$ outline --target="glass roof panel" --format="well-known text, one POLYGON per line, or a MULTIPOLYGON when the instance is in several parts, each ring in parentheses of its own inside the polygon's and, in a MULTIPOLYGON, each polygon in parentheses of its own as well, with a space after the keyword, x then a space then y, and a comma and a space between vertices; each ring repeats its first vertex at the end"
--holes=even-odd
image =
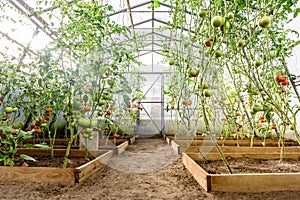
MULTIPOLYGON (((180 35, 188 36, 190 34, 187 31, 173 30, 172 33, 168 30, 160 29, 161 27, 165 27, 170 20, 170 10, 169 1, 166 2, 162 1, 160 7, 156 8, 148 8, 151 4, 152 0, 129 0, 132 14, 133 22, 136 26, 134 28, 134 32, 140 35, 145 35, 145 38, 139 39, 137 40, 147 46, 143 50, 141 47, 141 54, 149 51, 161 49, 165 42, 171 41, 169 37, 172 35, 172 45, 178 44, 182 39, 180 35), (152 14, 153 9, 154 11, 154 17, 152 14), (152 38, 153 31, 155 33, 152 38)), ((30 48, 35 51, 42 49, 52 41, 49 36, 41 31, 34 37, 33 36, 36 27, 26 15, 19 13, 15 7, 11 8, 7 8, 1 13, 0 18, 1 33, 7 34, 16 41, 26 47, 30 42, 32 40, 30 48), (9 17, 9 21, 5 20, 5 15, 9 17)), ((20 7, 20 9, 29 15, 34 21, 40 25, 43 25, 40 20, 43 20, 54 30, 60 26, 61 18, 60 11, 54 5, 54 0, 1 0, 0 5, 4 3, 8 4, 11 2, 20 7), (21 5, 24 2, 35 11, 42 10, 41 18, 39 20, 21 5), (53 16, 49 19, 50 12, 53 16)), ((112 5, 115 12, 111 17, 112 20, 121 25, 127 26, 131 26, 131 24, 127 0, 98 0, 99 3, 112 5)), ((288 59, 288 63, 292 73, 300 74, 300 68, 296 67, 299 61, 298 57, 299 45, 294 48, 294 54, 292 58, 288 59)), ((288 26, 300 32, 298 24, 299 24, 300 16, 298 18, 292 21, 288 26)), ((121 44, 124 41, 132 40, 132 38, 118 38, 116 41, 121 44)), ((189 21, 191 16, 187 13, 187 21, 189 21)), ((52 34, 53 33, 47 29, 48 34, 52 34)), ((1 52, 6 51, 1 46, 1 52)), ((66 0, 66 2, 72 2, 72 0, 66 0)), ((83 0, 87 2, 91 0, 83 0)), ((13 49, 16 47, 10 47, 13 49)))
POLYGON ((32 50, 37 51, 44 49, 52 40, 49 36, 42 31, 40 31, 33 39, 30 45, 30 47, 32 50))
POLYGON ((30 42, 34 32, 35 28, 35 26, 31 23, 29 19, 23 15, 15 8, 11 6, 5 6, 5 7, 1 15, 0 20, 1 32, 8 35, 15 40, 25 46, 30 42))

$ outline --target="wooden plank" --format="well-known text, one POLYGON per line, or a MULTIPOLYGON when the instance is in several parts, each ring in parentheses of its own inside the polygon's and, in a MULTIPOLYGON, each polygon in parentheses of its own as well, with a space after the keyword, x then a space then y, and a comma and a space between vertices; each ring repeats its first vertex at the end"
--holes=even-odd
POLYGON ((177 144, 177 143, 172 140, 171 142, 171 146, 173 150, 176 154, 180 155, 181 151, 180 153, 180 145, 177 144))
MULTIPOLYGON (((37 155, 42 156, 49 156, 51 155, 51 151, 50 150, 33 148, 23 148, 18 150, 17 154, 25 154, 31 156, 37 155)), ((85 151, 83 150, 73 150, 73 148, 70 152, 69 157, 85 157, 85 151)), ((61 157, 65 156, 66 150, 67 149, 54 149, 54 156, 57 157, 61 157)), ((100 151, 89 151, 89 155, 95 155, 95 154, 103 152, 104 151, 98 150, 100 151)))
POLYGON ((166 140, 167 144, 171 144, 172 139, 171 139, 168 137, 166 137, 166 140))
MULTIPOLYGON (((209 174, 199 165, 194 161, 193 157, 195 154, 190 154, 182 153, 183 155, 182 159, 185 166, 189 170, 200 185, 207 191, 230 192, 263 192, 282 191, 286 190, 295 191, 300 191, 300 173, 266 173, 252 174, 248 173, 242 174, 209 174)), ((253 154, 253 157, 259 157, 266 159, 267 154, 253 154)), ((271 154, 269 155, 276 156, 279 158, 279 154, 271 154)), ((211 155, 206 156, 211 160, 211 155)), ((231 155, 242 155, 237 153, 231 155)), ((218 155, 219 159, 221 159, 217 153, 213 155, 218 155)), ((299 155, 292 154, 298 157, 299 160, 299 155)))
POLYGON ((187 148, 188 149, 189 148, 192 142, 192 140, 171 140, 174 142, 178 145, 180 146, 180 152, 185 152, 187 148))
POLYGON ((281 191, 285 190, 296 191, 300 191, 300 173, 264 173, 260 174, 215 174, 209 175, 211 178, 211 191, 228 192, 262 192, 281 191))
MULTIPOLYGON (((260 154, 256 153, 224 153, 225 157, 230 161, 230 159, 235 158, 247 158, 258 159, 271 160, 275 160, 280 158, 280 154, 278 153, 262 153, 260 154)), ((205 154, 205 159, 208 160, 214 161, 215 160, 220 160, 222 159, 219 153, 210 153, 206 155, 205 154)), ((283 157, 287 159, 300 160, 300 154, 290 153, 285 153, 283 157)), ((198 154, 200 153, 188 153, 188 154, 193 160, 198 161, 204 161, 204 159, 198 154)))
MULTIPOLYGON (((239 146, 249 146, 250 148, 251 143, 250 139, 246 140, 240 140, 237 142, 237 140, 228 140, 222 141, 224 140, 218 140, 218 144, 221 146, 237 146, 237 144, 238 142, 239 146)), ((211 140, 208 138, 204 140, 194 140, 192 143, 192 145, 212 145, 212 143, 208 142, 211 140), (207 141, 207 142, 203 144, 203 141, 207 141)), ((278 146, 278 140, 266 140, 265 142, 265 146, 268 147, 274 147, 278 146)), ((285 141, 285 146, 299 146, 299 143, 294 141, 288 140, 289 141, 285 141)), ((259 146, 263 147, 263 140, 261 140, 257 139, 253 141, 253 146, 259 146)))
POLYGON ((121 154, 127 149, 128 145, 128 141, 126 141, 121 144, 117 146, 118 152, 118 154, 121 154))
POLYGON ((131 137, 129 141, 130 143, 129 142, 130 145, 135 143, 136 137, 134 135, 132 138, 131 137))
POLYGON ((56 182, 63 183, 75 183, 74 168, 65 168, 67 169, 60 168, 38 167, 9 167, 3 166, 1 167, 0 168, 0 180, 2 181, 9 182, 13 181, 20 182, 35 182, 52 183, 56 182))
POLYGON ((118 154, 118 147, 116 146, 103 146, 98 149, 105 151, 109 151, 112 150, 115 156, 116 155, 118 154))
POLYGON ((182 159, 183 163, 188 170, 193 176, 196 180, 206 191, 210 191, 210 184, 208 184, 209 180, 208 181, 207 177, 209 174, 202 168, 191 158, 186 154, 184 153, 182 153, 182 159))
POLYGON ((96 172, 106 165, 107 165, 110 159, 113 155, 113 151, 112 150, 107 152, 95 159, 79 167, 75 168, 75 174, 76 182, 81 182, 86 179, 94 173, 96 172))
MULTIPOLYGON (((223 146, 225 147, 220 147, 224 153, 280 153, 281 149, 280 147, 241 147, 223 146)), ((197 149, 198 147, 201 152, 209 151, 209 153, 216 153, 218 152, 216 148, 214 146, 208 147, 207 146, 203 147, 190 146, 186 151, 186 153, 198 153, 198 149, 197 149)), ((300 153, 300 148, 299 146, 295 146, 293 147, 285 147, 284 150, 285 153, 300 153)))

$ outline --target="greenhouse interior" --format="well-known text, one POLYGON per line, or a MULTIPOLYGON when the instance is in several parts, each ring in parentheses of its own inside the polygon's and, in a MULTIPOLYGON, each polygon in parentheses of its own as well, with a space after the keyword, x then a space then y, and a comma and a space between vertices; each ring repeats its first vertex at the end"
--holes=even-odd
POLYGON ((300 47, 300 2, 296 0, 146 0, 1 0, 0 5, 0 152, 0 179, 1 199, 159 199, 298 199, 300 195, 300 71, 299 65, 300 47))

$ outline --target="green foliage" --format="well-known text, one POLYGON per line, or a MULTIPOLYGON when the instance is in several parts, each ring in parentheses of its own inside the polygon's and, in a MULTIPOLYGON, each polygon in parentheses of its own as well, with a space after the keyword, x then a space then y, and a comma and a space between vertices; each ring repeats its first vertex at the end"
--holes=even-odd
POLYGON ((285 124, 298 112, 298 108, 291 107, 289 101, 295 94, 290 83, 286 85, 274 81, 274 75, 280 74, 293 81, 293 76, 287 72, 287 58, 292 56, 293 47, 299 44, 298 40, 291 39, 290 34, 299 35, 295 30, 290 30, 282 26, 298 15, 299 11, 296 7, 297 1, 219 1, 195 1, 171 0, 172 21, 168 27, 175 37, 180 38, 180 42, 174 42, 171 46, 165 45, 165 54, 167 62, 171 60, 176 64, 170 66, 172 70, 168 87, 164 92, 168 97, 168 102, 176 102, 178 114, 182 122, 188 116, 192 116, 196 114, 193 109, 197 107, 201 110, 199 116, 204 116, 208 133, 213 129, 212 125, 221 120, 220 115, 226 117, 226 123, 234 133, 240 137, 265 130, 271 133, 271 126, 275 123, 279 133, 284 135, 287 128, 285 124), (225 19, 221 28, 212 28, 211 21, 216 16, 221 16, 225 19), (203 82, 208 83, 210 89, 214 90, 212 98, 203 98, 203 82), (258 104, 273 109, 268 109, 253 113, 252 108, 258 104), (259 24, 261 19, 268 19, 271 17, 270 26, 261 28, 259 24), (193 68, 200 72, 197 77, 192 78, 188 76, 188 71, 193 68), (198 103, 187 106, 181 103, 188 99, 198 103), (215 57, 220 50, 222 56, 215 57), (208 11, 203 18, 203 10, 208 11), (259 119, 264 116, 264 123, 259 119), (262 64, 255 64, 257 60, 262 64), (240 126, 244 128, 235 128, 240 126))
MULTIPOLYGON (((4 126, 2 122, 2 126, 0 128, 0 166, 14 166, 16 157, 16 154, 18 149, 18 145, 25 140, 32 138, 32 132, 25 132, 21 130, 16 130, 11 127, 4 126)), ((20 158, 27 159, 31 158, 28 156, 22 155, 24 156, 20 156, 20 158)))

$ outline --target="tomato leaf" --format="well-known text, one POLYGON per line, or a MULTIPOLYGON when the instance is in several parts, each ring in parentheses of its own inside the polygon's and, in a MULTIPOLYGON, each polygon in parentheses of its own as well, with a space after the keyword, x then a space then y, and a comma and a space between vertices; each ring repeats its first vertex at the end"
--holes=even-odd
POLYGON ((23 154, 21 154, 20 157, 25 160, 34 161, 32 162, 36 162, 38 161, 33 158, 33 157, 23 154))

